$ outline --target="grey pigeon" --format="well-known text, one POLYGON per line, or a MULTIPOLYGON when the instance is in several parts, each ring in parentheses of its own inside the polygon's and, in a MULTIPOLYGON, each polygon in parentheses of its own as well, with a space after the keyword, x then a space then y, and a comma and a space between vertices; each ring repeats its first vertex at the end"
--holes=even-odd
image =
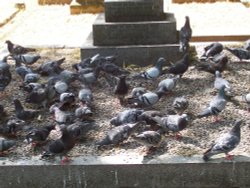
POLYGON ((130 72, 122 68, 115 64, 110 62, 111 61, 107 61, 105 58, 103 62, 102 60, 101 63, 97 66, 100 66, 102 71, 110 75, 115 76, 128 75, 130 72))
POLYGON ((204 48, 204 52, 200 59, 202 59, 206 60, 208 58, 214 57, 215 55, 220 54, 223 50, 223 46, 222 44, 218 42, 215 42, 209 45, 204 48))
POLYGON ((142 95, 147 92, 147 89, 143 87, 137 87, 133 88, 131 92, 131 96, 132 98, 136 98, 140 96, 141 95, 142 95))
POLYGON ((12 140, 0 139, 0 156, 4 156, 4 154, 5 156, 4 151, 6 151, 13 147, 16 143, 16 142, 12 140))
POLYGON ((127 93, 128 93, 129 87, 129 86, 126 81, 126 75, 121 75, 123 76, 118 77, 118 82, 114 89, 114 93, 116 97, 117 95, 118 100, 119 98, 120 104, 124 104, 124 98, 127 93))
POLYGON ((107 135, 100 141, 95 144, 99 147, 106 145, 117 145, 124 141, 128 139, 130 135, 134 133, 136 130, 141 124, 141 122, 136 122, 138 123, 130 123, 126 124, 116 127, 115 127, 108 131, 107 135))
POLYGON ((15 70, 18 75, 23 79, 21 80, 24 80, 26 75, 30 73, 32 73, 30 74, 34 73, 32 69, 31 68, 26 66, 27 65, 22 65, 21 63, 17 62, 15 64, 15 70))
POLYGON ((216 71, 222 72, 227 68, 228 58, 226 55, 223 55, 219 57, 219 59, 215 60, 218 62, 214 62, 210 60, 205 62, 200 62, 196 67, 199 71, 203 71, 208 72, 212 74, 215 74, 216 71))
POLYGON ((29 73, 27 74, 26 74, 24 78, 24 82, 25 84, 38 82, 40 78, 40 75, 36 73, 29 73))
POLYGON ((135 123, 139 120, 139 116, 144 112, 144 110, 136 109, 128 109, 126 110, 125 110, 121 112, 120 112, 115 116, 117 117, 113 117, 110 121, 110 124, 115 126, 119 126, 125 124, 131 123, 135 123))
POLYGON ((89 131, 95 128, 96 126, 95 122, 93 121, 76 121, 76 122, 67 126, 67 129, 70 134, 76 139, 81 139, 85 137, 89 131))
POLYGON ((59 155, 62 160, 61 159, 61 164, 64 165, 65 163, 70 161, 68 157, 67 158, 67 153, 75 146, 76 142, 76 138, 71 134, 70 133, 66 127, 65 126, 61 128, 62 134, 61 138, 60 138, 49 143, 48 144, 45 148, 45 152, 43 153, 41 158, 51 157, 52 156, 59 155), (64 159, 61 158, 64 156, 64 159))
POLYGON ((25 139, 28 143, 32 143, 33 147, 40 146, 46 142, 47 138, 49 135, 51 131, 55 129, 55 125, 45 125, 47 126, 37 128, 33 128, 25 137, 25 139))
POLYGON ((189 58, 189 54, 187 53, 182 57, 183 58, 179 60, 168 69, 168 73, 176 75, 180 75, 181 78, 183 74, 188 70, 190 62, 189 58))
POLYGON ((249 51, 250 49, 250 39, 247 40, 247 42, 246 40, 243 48, 249 51))
POLYGON ((204 161, 208 161, 212 156, 217 154, 224 153, 226 154, 226 159, 232 159, 232 156, 228 154, 231 151, 236 148, 236 146, 240 143, 241 135, 241 130, 240 126, 242 123, 242 121, 241 120, 237 120, 234 124, 233 128, 227 133, 220 136, 210 148, 204 153, 203 158, 204 161))
POLYGON ((40 112, 39 110, 24 109, 21 103, 18 99, 14 99, 15 113, 16 117, 19 119, 26 121, 31 120, 38 116, 40 112))
POLYGON ((189 122, 189 118, 188 118, 187 114, 178 115, 178 114, 176 115, 169 115, 161 117, 159 117, 157 116, 152 118, 153 120, 157 122, 164 132, 168 132, 170 131, 177 134, 175 134, 175 135, 177 139, 180 138, 181 134, 179 132, 186 128, 189 122))
POLYGON ((242 98, 243 102, 247 103, 247 109, 249 113, 250 111, 250 93, 247 94, 242 96, 242 98))
POLYGON ((86 69, 83 69, 78 72, 78 79, 81 83, 90 87, 95 83, 97 82, 101 68, 98 66, 99 67, 95 67, 94 70, 90 71, 91 72, 87 71, 86 73, 86 69))
POLYGON ((161 57, 157 60, 156 65, 146 70, 138 75, 135 76, 135 78, 140 77, 147 79, 154 79, 160 76, 162 72, 162 68, 164 63, 166 63, 166 62, 165 58, 161 57))
POLYGON ((225 47, 225 49, 232 53, 234 56, 238 57, 240 61, 245 60, 246 60, 250 59, 250 51, 247 50, 243 48, 233 48, 225 47))
POLYGON ((187 99, 183 96, 181 97, 176 97, 173 102, 172 106, 177 113, 177 114, 181 115, 188 107, 189 103, 187 99))
POLYGON ((158 91, 154 92, 148 92, 141 95, 137 97, 133 98, 134 97, 128 98, 126 98, 126 103, 133 106, 137 107, 141 107, 141 108, 145 107, 149 107, 155 105, 160 99, 163 95, 164 93, 161 91, 158 91))
POLYGON ((69 89, 69 85, 65 82, 60 80, 58 81, 54 84, 55 91, 60 94, 65 92, 69 89))
POLYGON ((85 88, 80 89, 78 95, 78 97, 82 104, 86 104, 91 106, 93 101, 93 96, 92 92, 89 88, 85 87, 85 88))
POLYGON ((54 117, 55 121, 59 124, 69 124, 73 122, 75 118, 74 114, 70 112, 61 110, 60 109, 57 105, 58 104, 55 104, 51 106, 49 110, 50 113, 54 115, 54 117))
POLYGON ((174 76, 176 77, 170 77, 163 80, 159 82, 158 87, 158 89, 157 89, 159 92, 166 93, 166 94, 172 92, 176 86, 177 84, 178 79, 179 81, 179 76, 174 76))
POLYGON ((189 43, 192 36, 192 29, 190 25, 190 20, 188 16, 186 16, 185 19, 185 23, 183 27, 182 26, 179 32, 179 40, 180 46, 179 51, 182 52, 187 52, 187 51, 189 48, 189 43))
POLYGON ((60 80, 65 82, 65 83, 69 84, 75 81, 76 79, 77 81, 78 75, 78 74, 68 70, 62 70, 64 71, 60 72, 59 76, 60 80))
POLYGON ((7 63, 1 62, 0 63, 0 91, 4 91, 4 89, 8 86, 11 81, 12 77, 12 75, 9 69, 10 69, 10 67, 7 63))
POLYGON ((39 66, 39 67, 36 71, 42 75, 49 76, 57 75, 61 73, 64 70, 60 67, 61 65, 65 60, 65 58, 62 58, 57 60, 46 62, 39 66))
POLYGON ((41 105, 45 108, 46 108, 49 101, 48 98, 48 89, 45 87, 36 87, 38 88, 33 88, 32 91, 30 91, 26 97, 25 102, 34 104, 41 105))
POLYGON ((81 106, 75 109, 75 114, 76 118, 80 119, 81 120, 85 120, 90 118, 88 117, 92 117, 93 113, 89 107, 87 106, 79 105, 81 106))
POLYGON ((158 132, 160 131, 145 131, 141 133, 132 137, 135 140, 139 143, 146 146, 148 148, 147 153, 148 155, 153 150, 151 149, 155 149, 155 147, 159 147, 160 144, 162 140, 162 137, 160 133, 158 132))
POLYGON ((16 62, 22 63, 26 65, 31 65, 37 62, 41 57, 40 55, 32 54, 24 54, 22 55, 14 55, 13 57, 16 62))
POLYGON ((15 55, 25 54, 29 52, 33 52, 37 50, 33 48, 30 48, 24 47, 20 45, 12 43, 10 40, 5 41, 6 45, 7 43, 7 48, 10 54, 15 55))
POLYGON ((227 102, 227 101, 225 97, 225 86, 222 86, 220 90, 219 89, 219 94, 214 97, 209 104, 210 105, 206 108, 200 113, 199 113, 197 117, 199 118, 211 116, 215 116, 216 119, 214 120, 218 121, 218 117, 219 113, 225 109, 227 102))
POLYGON ((0 128, 0 135, 4 137, 10 138, 18 136, 16 134, 16 133, 21 130, 22 130, 24 125, 25 125, 25 121, 18 119, 10 119, 1 127, 0 128))
POLYGON ((215 74, 214 88, 218 90, 220 90, 224 85, 225 87, 225 95, 230 96, 232 95, 232 89, 230 84, 226 79, 222 78, 222 76, 220 72, 218 71, 216 71, 215 74))

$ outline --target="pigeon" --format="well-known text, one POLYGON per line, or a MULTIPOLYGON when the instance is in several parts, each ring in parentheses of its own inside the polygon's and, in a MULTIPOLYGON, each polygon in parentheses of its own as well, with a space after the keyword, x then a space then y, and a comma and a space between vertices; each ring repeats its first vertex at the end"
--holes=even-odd
POLYGON ((249 113, 250 111, 250 93, 247 94, 242 96, 242 98, 243 102, 247 103, 247 109, 249 113))
POLYGON ((4 156, 5 155, 4 151, 6 151, 13 147, 16 143, 16 142, 12 140, 0 139, 0 156, 4 156))
POLYGON ((59 155, 62 160, 61 159, 61 163, 62 165, 70 161, 68 157, 67 158, 67 153, 74 147, 76 142, 76 138, 71 134, 65 126, 64 126, 62 127, 61 128, 62 134, 61 138, 53 141, 48 144, 46 148, 45 146, 45 151, 42 155, 42 158, 45 158, 51 156, 59 155), (62 157, 64 156, 65 156, 63 160, 62 157))
POLYGON ((25 137, 25 139, 28 143, 32 143, 33 148, 34 147, 43 145, 47 140, 47 138, 49 135, 51 131, 55 129, 55 125, 45 125, 47 126, 37 128, 33 128, 25 137))
POLYGON ((164 93, 160 91, 155 91, 157 92, 148 92, 143 94, 139 96, 134 98, 132 97, 126 98, 126 103, 133 106, 137 107, 141 107, 141 108, 145 107, 149 107, 155 105, 160 99, 163 95, 164 93))
POLYGON ((7 115, 4 109, 4 106, 0 104, 0 119, 1 119, 7 115))
POLYGON ((91 116, 92 118, 93 113, 89 107, 87 106, 79 105, 81 106, 75 109, 75 114, 76 118, 80 119, 81 120, 86 120, 90 118, 91 116))
POLYGON ((26 121, 33 119, 39 115, 40 111, 38 110, 24 109, 21 103, 18 99, 14 99, 15 113, 16 117, 19 119, 26 121))
POLYGON ((18 75, 23 79, 21 80, 24 80, 26 75, 29 74, 30 74, 34 73, 32 69, 31 68, 26 66, 27 65, 22 65, 21 63, 17 62, 15 64, 15 70, 18 75))
POLYGON ((145 131, 137 135, 131 137, 134 139, 134 140, 141 144, 146 146, 148 148, 147 150, 147 154, 150 154, 155 147, 159 147, 160 144, 162 140, 161 132, 160 134, 158 131, 153 131, 149 130, 151 131, 145 131))
POLYGON ((161 128, 162 128, 163 132, 167 132, 171 131, 171 132, 175 133, 176 140, 177 138, 178 140, 181 136, 180 131, 181 131, 186 128, 189 122, 189 118, 187 114, 183 114, 181 115, 175 114, 177 115, 169 115, 161 117, 155 116, 157 117, 152 117, 153 120, 158 123, 161 128))
POLYGON ((223 46, 222 44, 218 42, 215 42, 205 47, 204 50, 205 51, 201 57, 200 59, 205 60, 209 58, 213 57, 218 54, 220 54, 223 50, 223 46))
POLYGON ((73 64, 72 67, 74 69, 77 71, 81 71, 79 70, 84 69, 89 67, 91 62, 91 58, 87 58, 83 59, 80 63, 73 64))
POLYGON ((181 115, 188 107, 189 103, 187 99, 183 96, 181 97, 176 97, 173 102, 172 106, 177 113, 177 114, 181 115))
POLYGON ((250 52, 247 50, 243 48, 233 48, 225 47, 226 51, 227 50, 235 56, 238 57, 241 62, 243 59, 246 60, 250 59, 250 52))
POLYGON ((124 98, 127 93, 128 93, 129 87, 129 86, 126 82, 126 75, 121 75, 123 76, 118 77, 118 82, 114 89, 114 93, 118 98, 120 102, 121 105, 124 104, 124 98))
POLYGON ((61 104, 62 104, 60 109, 63 110, 62 107, 69 108, 67 107, 73 106, 76 99, 75 100, 75 95, 74 93, 64 92, 66 93, 61 93, 59 99, 61 104))
POLYGON ((219 94, 214 97, 209 104, 209 106, 200 113, 199 113, 197 117, 199 118, 211 116, 215 116, 215 121, 219 121, 218 117, 219 113, 225 109, 227 102, 226 98, 225 97, 225 86, 222 86, 220 90, 219 89, 219 94))
POLYGON ((40 80, 40 75, 36 73, 29 73, 25 75, 24 80, 24 84, 33 83, 38 82, 39 78, 40 80))
POLYGON ((226 157, 226 159, 230 160, 232 159, 232 155, 227 154, 238 146, 237 145, 240 143, 241 135, 241 130, 240 125, 241 127, 242 121, 240 120, 236 120, 232 129, 227 133, 220 136, 215 142, 212 146, 211 148, 210 148, 204 153, 203 158, 204 161, 207 161, 214 155, 222 153, 225 153, 226 157))
POLYGON ((210 61, 212 60, 205 62, 200 62, 196 67, 196 69, 200 71, 204 71, 212 74, 215 74, 216 71, 222 72, 226 69, 228 61, 228 57, 224 55, 222 55, 217 61, 217 63, 210 61))
POLYGON ((179 75, 181 78, 182 76, 188 69, 190 62, 189 58, 189 54, 187 53, 182 57, 183 58, 179 60, 168 69, 168 73, 176 75, 179 75))
POLYGON ((76 122, 67 126, 67 129, 69 133, 70 134, 76 139, 81 139, 85 137, 89 131, 95 128, 96 126, 95 121, 76 121, 76 122))
POLYGON ((23 90, 29 93, 31 93, 31 92, 45 87, 45 85, 40 83, 27 83, 29 84, 25 84, 23 87, 23 90))
POLYGON ((232 90, 231 86, 229 82, 223 78, 222 77, 221 73, 218 71, 216 71, 215 74, 214 88, 218 90, 220 90, 224 85, 225 87, 225 95, 227 96, 231 96, 232 94, 232 90))
POLYGON ((139 121, 139 117, 144 111, 145 110, 135 109, 129 109, 125 110, 121 112, 120 112, 115 116, 117 117, 113 117, 110 121, 110 124, 115 126, 119 126, 124 124, 133 123, 137 123, 135 122, 139 121))
POLYGON ((130 72, 126 70, 111 62, 106 60, 106 59, 103 60, 97 65, 100 66, 102 71, 110 75, 118 77, 122 75, 126 75, 130 74, 130 72))
POLYGON ((59 124, 69 124, 73 122, 75 118, 74 114, 70 112, 66 111, 59 110, 61 109, 57 106, 59 104, 55 104, 51 106, 49 110, 50 114, 53 114, 54 116, 55 121, 59 124))
POLYGON ((9 69, 10 69, 10 67, 7 63, 1 62, 0 65, 0 91, 4 91, 7 86, 8 86, 11 81, 12 77, 12 75, 9 69))
POLYGON ((142 95, 147 92, 148 92, 146 88, 142 87, 136 87, 134 88, 133 88, 131 92, 131 96, 132 98, 136 98, 140 96, 141 95, 142 95))
POLYGON ((155 65, 155 66, 152 67, 148 69, 141 73, 140 72, 138 76, 137 74, 134 78, 141 78, 150 79, 154 79, 160 76, 162 72, 162 68, 164 63, 166 63, 166 59, 162 57, 160 57, 157 61, 155 65))
POLYGON ((192 29, 190 25, 190 20, 188 16, 186 16, 185 19, 185 23, 183 27, 182 26, 179 32, 179 40, 180 46, 179 51, 182 52, 187 52, 187 51, 189 48, 189 43, 192 36, 192 29))
POLYGON ((29 52, 33 52, 37 50, 33 48, 27 48, 17 44, 12 43, 10 40, 5 41, 6 45, 7 43, 7 48, 10 54, 15 55, 25 54, 29 52))
POLYGON ((78 79, 78 74, 68 70, 62 70, 64 71, 60 72, 59 76, 60 80, 68 84, 72 83, 73 82, 78 79))
POLYGON ((66 58, 62 58, 57 60, 46 62, 39 66, 39 67, 36 71, 42 75, 47 76, 51 76, 60 74, 60 73, 64 70, 60 67, 63 62, 64 64, 65 59, 66 58))
POLYGON ((86 69, 83 69, 78 72, 78 79, 81 83, 90 87, 95 83, 97 82, 101 68, 98 66, 94 68, 94 70, 89 71, 91 72, 87 71, 86 73, 86 69))
POLYGON ((59 94, 63 94, 61 93, 67 92, 67 91, 69 88, 68 84, 65 82, 60 80, 58 81, 54 84, 54 87, 55 91, 59 94))
POLYGON ((158 116, 161 117, 164 115, 161 112, 153 110, 147 110, 149 111, 145 111, 139 116, 139 120, 141 121, 145 121, 147 125, 150 125, 150 129, 153 130, 159 130, 160 127, 158 126, 157 122, 154 121, 153 118, 154 117, 158 116))
POLYGON ((89 88, 85 87, 86 88, 82 88, 80 91, 79 90, 78 97, 82 104, 86 104, 91 106, 93 101, 93 96, 92 92, 89 88))
POLYGON ((179 79, 179 76, 174 76, 176 77, 170 77, 163 80, 159 82, 158 86, 158 90, 156 91, 161 92, 166 94, 172 92, 175 87, 176 87, 178 79, 179 79))
POLYGON ((250 39, 247 40, 247 42, 246 40, 243 48, 249 51, 250 49, 250 39))
POLYGON ((34 104, 41 105, 45 108, 46 108, 49 101, 48 98, 48 89, 45 87, 36 87, 38 88, 33 88, 32 91, 30 91, 26 97, 25 102, 34 104))
POLYGON ((95 144, 98 146, 99 149, 101 146, 108 145, 117 145, 124 141, 128 139, 131 134, 133 134, 142 123, 141 122, 138 122, 134 123, 129 123, 116 127, 115 127, 108 131, 107 135, 100 141, 95 144))
POLYGON ((25 125, 25 121, 17 119, 10 119, 1 127, 0 128, 0 135, 8 138, 16 137, 16 133, 21 130, 22 130, 24 125, 25 125))
POLYGON ((13 55, 14 60, 19 63, 22 63, 26 65, 31 65, 37 62, 41 57, 40 55, 30 54, 25 54, 21 55, 21 54, 19 55, 13 55))

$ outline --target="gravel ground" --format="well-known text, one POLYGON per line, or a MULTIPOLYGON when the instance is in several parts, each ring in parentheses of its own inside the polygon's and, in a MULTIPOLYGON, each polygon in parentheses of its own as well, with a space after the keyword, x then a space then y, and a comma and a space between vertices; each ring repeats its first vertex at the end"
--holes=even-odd
MULTIPOLYGON (((245 153, 250 153, 249 141, 250 137, 249 131, 250 127, 249 120, 250 115, 246 111, 246 105, 241 102, 241 95, 250 91, 250 63, 237 63, 237 59, 228 54, 230 61, 227 70, 223 72, 223 76, 232 84, 235 94, 235 102, 228 102, 225 110, 221 113, 223 120, 218 123, 214 123, 212 118, 195 119, 195 115, 202 110, 206 106, 216 93, 213 87, 214 76, 208 73, 196 71, 193 63, 178 84, 172 95, 167 96, 162 98, 156 105, 151 108, 166 113, 171 110, 171 105, 175 97, 184 95, 189 101, 189 107, 187 111, 189 114, 193 114, 190 124, 187 129, 182 131, 183 138, 179 141, 173 139, 171 135, 166 135, 161 145, 151 157, 155 157, 164 154, 187 156, 200 155, 210 146, 211 142, 221 134, 228 131, 232 126, 233 122, 238 118, 243 119, 244 123, 242 127, 242 139, 240 144, 233 152, 233 154, 243 155, 245 153)), ((96 85, 93 89, 94 97, 94 119, 97 125, 97 129, 90 131, 85 140, 80 142, 70 151, 69 156, 73 157, 78 156, 103 156, 123 154, 133 155, 139 153, 145 156, 144 147, 134 141, 130 138, 118 147, 108 146, 98 151, 94 143, 102 138, 110 128, 109 120, 125 108, 119 105, 117 100, 114 96, 112 88, 109 88, 105 79, 99 79, 100 84, 96 85)), ((80 56, 79 51, 75 49, 41 49, 37 52, 41 53, 42 58, 39 63, 52 59, 62 57, 66 57, 66 63, 63 67, 71 70, 71 64, 79 62, 80 56)), ((12 82, 6 89, 7 96, 1 103, 4 105, 9 116, 13 115, 14 108, 12 100, 17 97, 24 101, 25 95, 20 90, 18 86, 20 79, 14 71, 14 67, 12 65, 13 78, 12 82)), ((12 161, 20 157, 40 156, 41 152, 40 150, 34 152, 32 147, 23 142, 24 138, 25 132, 21 132, 18 138, 18 145, 9 153, 9 157, 12 161)), ((48 109, 45 109, 42 114, 42 119, 32 121, 28 126, 34 126, 39 127, 47 124, 53 120, 49 119, 48 109)), ((150 83, 144 83, 149 90, 155 90, 158 85, 150 83)), ((195 47, 199 56, 202 52, 203 46, 200 45, 195 47)), ((139 81, 131 81, 130 85, 137 85, 139 81)), ((132 71, 141 71, 146 68, 137 68, 132 71)), ((163 75, 156 81, 158 82, 168 75, 163 75)), ((34 108, 34 105, 25 104, 26 107, 34 108)), ((78 81, 72 85, 79 86, 78 81)), ((76 93, 79 90, 72 88, 76 93)), ((35 67, 38 65, 32 65, 35 67)))

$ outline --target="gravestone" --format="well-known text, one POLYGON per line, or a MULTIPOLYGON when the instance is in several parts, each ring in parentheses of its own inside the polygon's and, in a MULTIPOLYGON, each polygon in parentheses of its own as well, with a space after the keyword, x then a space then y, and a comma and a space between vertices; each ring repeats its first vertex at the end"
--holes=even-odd
POLYGON ((118 56, 116 63, 122 65, 123 63, 128 64, 136 64, 141 66, 145 66, 154 63, 160 57, 165 57, 167 60, 174 61, 180 57, 178 41, 178 33, 176 29, 176 20, 173 13, 164 13, 163 8, 163 0, 104 0, 105 13, 99 15, 93 25, 93 31, 87 43, 81 50, 81 59, 97 54, 98 53, 102 55, 112 55, 114 54, 118 56))

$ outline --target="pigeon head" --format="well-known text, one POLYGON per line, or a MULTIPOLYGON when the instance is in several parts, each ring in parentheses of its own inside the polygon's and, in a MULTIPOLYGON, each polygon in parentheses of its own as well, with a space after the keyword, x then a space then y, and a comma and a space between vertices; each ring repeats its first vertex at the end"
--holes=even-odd
POLYGON ((238 137, 240 137, 240 133, 241 129, 240 127, 242 123, 242 120, 236 120, 234 124, 234 127, 231 129, 230 134, 234 135, 238 137))
POLYGON ((5 43, 9 45, 13 45, 13 44, 10 40, 6 40, 5 43))
POLYGON ((162 67, 165 62, 166 64, 166 59, 162 57, 160 57, 157 61, 156 66, 160 68, 162 67))
POLYGON ((215 72, 215 76, 218 78, 220 78, 222 76, 220 72, 218 70, 215 72))
POLYGON ((185 27, 190 27, 190 20, 189 16, 185 16, 185 27))

